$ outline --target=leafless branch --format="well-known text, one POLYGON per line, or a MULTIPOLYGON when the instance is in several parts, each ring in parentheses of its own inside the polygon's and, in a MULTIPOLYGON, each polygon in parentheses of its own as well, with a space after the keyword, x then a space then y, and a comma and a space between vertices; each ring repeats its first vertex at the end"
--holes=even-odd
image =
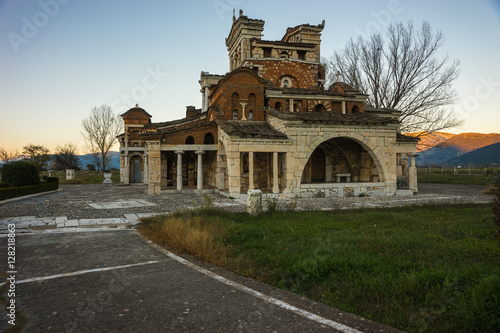
POLYGON ((102 158, 102 164, 104 170, 108 163, 107 158, 107 154, 115 142, 117 136, 121 133, 123 125, 122 119, 113 113, 111 108, 106 105, 100 105, 102 106, 92 108, 89 116, 82 121, 83 132, 81 132, 85 140, 86 146, 90 153, 95 154, 101 154, 102 158))
POLYGON ((326 60, 327 72, 327 85, 336 81, 335 77, 336 71, 340 72, 342 80, 362 92, 370 95, 367 102, 377 108, 391 108, 401 110, 401 132, 417 132, 424 131, 429 133, 458 126, 461 122, 450 106, 457 100, 457 94, 453 87, 453 82, 458 78, 460 70, 460 60, 455 60, 450 63, 447 55, 438 59, 438 53, 444 42, 444 35, 441 31, 433 32, 429 23, 424 22, 419 30, 415 29, 412 21, 405 23, 390 24, 385 40, 381 35, 376 33, 367 38, 359 37, 355 40, 351 38, 343 49, 336 51, 332 57, 326 60))

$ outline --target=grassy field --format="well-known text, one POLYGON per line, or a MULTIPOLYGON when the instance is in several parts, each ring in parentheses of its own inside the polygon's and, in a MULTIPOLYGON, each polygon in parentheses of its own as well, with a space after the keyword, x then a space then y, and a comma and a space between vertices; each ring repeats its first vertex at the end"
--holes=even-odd
POLYGON ((335 307, 411 332, 496 332, 500 330, 500 246, 495 240, 490 206, 485 205, 462 205, 458 206, 435 206, 324 212, 275 212, 256 217, 241 213, 229 213, 207 207, 166 217, 157 217, 144 220, 139 230, 157 243, 189 253, 239 273, 294 292, 335 307))
MULTIPOLYGON (((449 168, 445 168, 441 170, 441 168, 436 167, 434 168, 418 168, 418 182, 423 183, 432 183, 453 184, 476 185, 482 185, 487 186, 493 182, 486 174, 484 169, 474 168, 470 169, 470 175, 468 168, 457 169, 449 168), (457 174, 454 174, 456 170, 457 174)), ((487 169, 493 171, 499 169, 487 169)))
MULTIPOLYGON (((52 173, 52 177, 58 177, 60 184, 91 184, 102 183, 104 180, 104 175, 95 171, 75 171, 75 179, 71 180, 66 180, 66 176, 65 171, 57 171, 52 173)), ((119 171, 112 171, 112 176, 111 180, 115 183, 120 183, 120 176, 119 171)), ((43 176, 47 175, 47 172, 42 172, 41 175, 43 176)))
POLYGON ((430 183, 453 184, 476 185, 482 185, 487 186, 492 183, 491 179, 484 175, 462 175, 440 174, 419 174, 417 179, 419 183, 430 183))

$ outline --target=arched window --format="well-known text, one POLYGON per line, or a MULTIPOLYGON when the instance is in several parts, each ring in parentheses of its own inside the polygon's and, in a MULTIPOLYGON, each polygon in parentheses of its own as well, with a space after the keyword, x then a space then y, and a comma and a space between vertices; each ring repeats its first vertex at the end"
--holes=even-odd
POLYGON ((358 112, 359 111, 359 107, 355 105, 356 106, 353 106, 351 113, 354 114, 358 112))
POLYGON ((287 76, 284 76, 278 80, 278 84, 283 88, 291 88, 293 85, 292 78, 287 76))
POLYGON ((214 144, 215 142, 213 134, 209 132, 205 134, 203 144, 214 144))
POLYGON ((194 144, 195 142, 194 143, 194 138, 192 136, 188 136, 185 141, 185 144, 194 144))
POLYGON ((138 147, 141 145, 137 142, 134 142, 133 145, 133 147, 138 147))
POLYGON ((249 112, 249 116, 248 120, 251 121, 253 121, 253 110, 250 110, 249 112))
POLYGON ((275 108, 277 111, 281 111, 281 103, 280 102, 276 102, 275 107, 275 108))
POLYGON ((325 107, 321 104, 318 104, 314 107, 313 112, 326 112, 326 111, 325 107))
POLYGON ((289 54, 285 51, 282 51, 279 55, 280 58, 289 58, 289 54))
POLYGON ((234 120, 238 120, 238 112, 237 110, 233 110, 232 119, 234 120))

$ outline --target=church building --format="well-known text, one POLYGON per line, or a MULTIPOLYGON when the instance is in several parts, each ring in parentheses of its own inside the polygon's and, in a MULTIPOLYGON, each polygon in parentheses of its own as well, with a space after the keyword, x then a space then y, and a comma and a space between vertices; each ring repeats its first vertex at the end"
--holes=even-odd
POLYGON ((287 29, 282 39, 278 41, 261 40, 265 21, 247 18, 240 10, 239 18, 233 17, 233 23, 226 42, 230 63, 229 71, 224 76, 201 71, 200 80, 202 103, 201 110, 188 105, 185 118, 163 122, 152 122, 150 114, 137 105, 121 115, 124 121, 124 133, 118 137, 120 144, 120 174, 123 185, 147 184, 149 194, 188 192, 217 192, 236 198, 244 197, 248 190, 259 189, 267 196, 282 197, 341 197, 367 195, 388 195, 413 194, 417 192, 417 184, 415 163, 416 139, 401 134, 399 118, 401 112, 393 109, 375 109, 366 104, 367 95, 342 82, 336 82, 326 89, 325 85, 325 68, 320 62, 321 33, 325 25, 324 21, 318 25, 303 24, 287 29))

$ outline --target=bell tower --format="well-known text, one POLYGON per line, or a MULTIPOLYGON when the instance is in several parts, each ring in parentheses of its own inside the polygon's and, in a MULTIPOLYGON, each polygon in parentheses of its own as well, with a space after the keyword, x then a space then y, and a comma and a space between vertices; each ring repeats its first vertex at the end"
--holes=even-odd
POLYGON ((243 11, 241 9, 237 20, 233 13, 233 24, 229 35, 226 39, 226 45, 229 52, 230 70, 231 71, 241 66, 246 58, 252 57, 251 42, 253 40, 261 40, 265 22, 262 20, 250 19, 246 16, 243 15, 243 11))

